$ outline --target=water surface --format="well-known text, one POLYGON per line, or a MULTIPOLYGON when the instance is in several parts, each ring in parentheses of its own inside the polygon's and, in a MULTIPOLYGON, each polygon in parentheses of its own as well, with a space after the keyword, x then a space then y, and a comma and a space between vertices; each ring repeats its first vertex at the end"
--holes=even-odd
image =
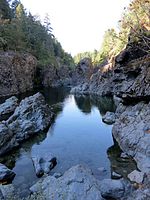
POLYGON ((109 160, 107 155, 108 151, 114 144, 111 132, 112 126, 104 124, 102 121, 102 116, 108 111, 114 111, 115 107, 111 98, 105 97, 83 96, 78 96, 70 95, 68 89, 59 89, 46 89, 42 91, 49 105, 53 106, 53 109, 56 115, 54 120, 51 126, 47 132, 40 133, 38 136, 32 138, 23 144, 22 144, 21 148, 13 152, 2 161, 8 166, 11 167, 16 174, 13 184, 18 188, 19 188, 21 192, 25 194, 30 186, 33 185, 38 178, 36 177, 31 158, 31 154, 34 152, 41 155, 46 152, 50 152, 57 157, 57 164, 55 168, 49 173, 52 174, 56 172, 64 173, 68 169, 74 165, 79 164, 85 164, 89 166, 92 170, 94 174, 98 179, 102 179, 107 177, 111 178, 111 164, 109 160), (101 172, 99 168, 103 167, 107 170, 105 172, 101 172))

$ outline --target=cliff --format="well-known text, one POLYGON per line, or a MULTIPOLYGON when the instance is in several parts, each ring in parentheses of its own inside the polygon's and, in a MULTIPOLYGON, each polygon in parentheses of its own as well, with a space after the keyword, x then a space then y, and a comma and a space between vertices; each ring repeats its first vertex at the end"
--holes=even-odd
POLYGON ((36 69, 37 62, 35 57, 29 54, 20 53, 14 52, 0 52, 0 97, 5 96, 22 93, 28 91, 32 90, 34 86, 34 81, 36 69))
POLYGON ((129 42, 125 49, 117 56, 114 59, 114 61, 112 61, 100 68, 97 72, 92 74, 90 78, 86 81, 83 83, 86 83, 86 92, 84 86, 83 88, 83 84, 78 86, 71 91, 74 93, 87 93, 101 95, 115 95, 128 100, 132 99, 137 100, 148 98, 150 93, 150 82, 149 84, 150 76, 150 55, 147 51, 143 50, 141 44, 129 42))

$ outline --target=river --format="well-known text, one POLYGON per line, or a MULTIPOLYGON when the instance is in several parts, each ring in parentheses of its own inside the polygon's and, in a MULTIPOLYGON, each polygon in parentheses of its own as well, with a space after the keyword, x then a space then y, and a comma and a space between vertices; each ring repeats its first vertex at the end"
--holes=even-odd
POLYGON ((111 132, 113 126, 102 123, 102 116, 108 111, 114 111, 115 107, 112 98, 108 97, 81 96, 76 96, 69 94, 69 90, 64 88, 54 89, 47 88, 42 91, 48 104, 53 107, 53 111, 55 112, 55 118, 48 131, 44 132, 24 143, 19 149, 12 152, 2 161, 16 173, 13 183, 20 192, 22 196, 26 196, 29 187, 33 185, 38 179, 36 176, 31 158, 31 153, 42 154, 46 152, 51 152, 57 159, 57 164, 53 170, 49 173, 52 175, 56 172, 63 173, 72 166, 80 163, 87 165, 91 168, 95 176, 99 179, 110 178, 112 169, 109 157, 109 153, 112 149, 117 150, 114 147, 114 143, 111 132), (104 172, 101 168, 105 168, 104 172))

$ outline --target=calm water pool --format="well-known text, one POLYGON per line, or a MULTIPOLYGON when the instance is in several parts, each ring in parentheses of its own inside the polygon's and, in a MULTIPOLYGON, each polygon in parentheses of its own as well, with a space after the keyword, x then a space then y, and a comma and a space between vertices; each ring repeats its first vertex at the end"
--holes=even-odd
POLYGON ((42 133, 23 144, 21 148, 15 151, 11 155, 7 156, 5 164, 11 167, 16 174, 13 184, 18 188, 19 188, 21 192, 25 194, 27 190, 38 178, 36 177, 31 159, 31 154, 33 151, 39 154, 43 154, 43 152, 50 152, 57 157, 58 162, 55 168, 51 172, 50 174, 57 172, 63 173, 72 166, 80 163, 88 165, 92 170, 95 176, 100 179, 106 178, 111 176, 111 167, 110 162, 108 158, 107 151, 114 144, 111 132, 112 126, 104 124, 102 121, 102 116, 108 111, 113 111, 115 108, 113 102, 111 98, 82 96, 78 96, 70 95, 68 90, 60 89, 45 89, 43 92, 45 96, 48 103, 53 106, 56 116, 54 121, 49 129, 47 133, 42 133), (103 167, 106 169, 106 172, 100 172, 98 168, 103 167))

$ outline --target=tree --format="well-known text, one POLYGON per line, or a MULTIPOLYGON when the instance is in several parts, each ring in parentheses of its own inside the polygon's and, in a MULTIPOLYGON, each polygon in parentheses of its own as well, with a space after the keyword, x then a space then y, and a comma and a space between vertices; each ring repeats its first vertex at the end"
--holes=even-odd
POLYGON ((0 0, 0 19, 11 19, 12 15, 12 12, 9 6, 9 3, 5 0, 0 0))

